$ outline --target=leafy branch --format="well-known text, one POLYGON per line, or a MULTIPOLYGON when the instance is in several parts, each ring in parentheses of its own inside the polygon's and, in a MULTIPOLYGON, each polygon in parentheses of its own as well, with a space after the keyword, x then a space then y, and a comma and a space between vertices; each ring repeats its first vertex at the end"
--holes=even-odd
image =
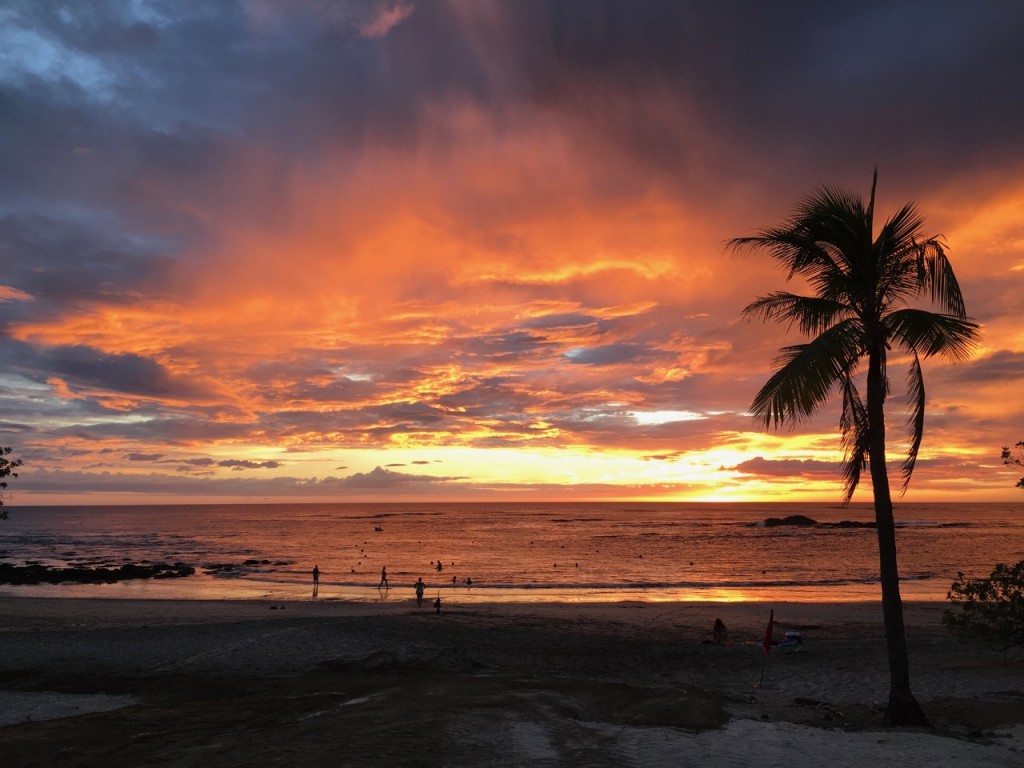
MULTIPOLYGON (((1001 457, 1003 461, 1004 465, 1009 465, 1024 466, 1024 441, 1020 441, 1015 444, 1016 455, 1009 446, 1003 446, 1001 457)), ((1021 477, 1016 484, 1016 487, 1024 489, 1024 477, 1021 477)))
MULTIPOLYGON (((23 465, 21 459, 9 459, 8 457, 14 450, 10 447, 0 447, 0 497, 8 486, 5 478, 18 476, 14 470, 23 465)), ((1 497, 0 500, 0 520, 7 519, 7 512, 3 508, 3 502, 1 497)))

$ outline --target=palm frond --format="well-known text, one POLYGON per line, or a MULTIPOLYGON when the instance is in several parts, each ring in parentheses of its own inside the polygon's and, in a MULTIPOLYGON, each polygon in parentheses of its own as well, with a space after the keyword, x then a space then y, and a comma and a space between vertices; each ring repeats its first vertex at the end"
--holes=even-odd
POLYGON ((923 219, 914 203, 907 203, 882 226, 876 239, 876 244, 880 253, 899 254, 903 246, 922 238, 921 234, 924 223, 923 219))
POLYGON ((925 387, 919 357, 915 352, 907 377, 908 415, 907 424, 911 439, 907 456, 902 466, 903 483, 901 490, 901 495, 906 492, 915 466, 924 431, 925 405, 925 387))
POLYGON ((874 292, 880 306, 906 301, 921 294, 924 283, 923 263, 920 258, 919 243, 924 237, 922 233, 923 222, 913 203, 908 203, 882 226, 872 246, 875 274, 874 292))
POLYGON ((742 314, 746 317, 758 317, 765 320, 784 321, 791 326, 795 323, 803 334, 812 335, 821 332, 835 323, 836 319, 849 315, 850 308, 835 300, 816 297, 807 297, 779 291, 759 298, 744 308, 742 314))
POLYGON ((940 241, 933 239, 918 245, 918 256, 923 265, 924 279, 923 284, 930 292, 930 300, 952 316, 966 320, 966 309, 959 285, 951 264, 940 241))
POLYGON ((875 250, 883 264, 880 274, 878 294, 902 299, 925 295, 941 309, 952 315, 962 318, 966 318, 964 301, 941 237, 929 237, 924 234, 922 217, 913 203, 907 203, 881 229, 875 243, 875 250))
POLYGON ((815 274, 822 269, 836 269, 837 267, 828 251, 812 238, 798 229, 774 228, 764 230, 754 236, 733 239, 727 242, 727 247, 738 253, 743 253, 749 250, 764 250, 773 259, 786 269, 786 280, 792 279, 797 274, 808 276, 815 274))
POLYGON ((859 484, 861 474, 866 465, 869 441, 869 422, 866 408, 853 381, 852 372, 848 372, 842 381, 843 399, 840 426, 842 437, 842 445, 845 453, 843 470, 844 486, 844 503, 849 502, 859 484))
POLYGON ((903 308, 891 312, 885 316, 884 321, 889 337, 908 349, 927 358, 937 354, 952 360, 964 360, 969 356, 973 346, 980 337, 979 326, 972 322, 953 315, 932 312, 915 308, 903 308))
POLYGON ((871 189, 868 205, 865 217, 869 233, 873 230, 873 223, 876 197, 876 193, 878 173, 878 167, 876 164, 873 170, 871 189))
POLYGON ((847 192, 829 187, 822 187, 799 204, 792 215, 779 227, 765 229, 754 236, 729 240, 727 246, 741 252, 750 249, 764 250, 788 270, 787 280, 798 274, 813 281, 821 279, 823 275, 832 281, 841 276, 848 276, 856 267, 856 259, 851 260, 850 255, 860 253, 870 245, 870 227, 863 204, 859 197, 847 192))
POLYGON ((829 250, 832 261, 843 274, 850 275, 858 270, 858 256, 870 245, 871 233, 868 214, 860 197, 845 191, 823 186, 798 206, 789 225, 829 250))
POLYGON ((751 407, 752 415, 766 426, 778 426, 784 423, 795 423, 810 415, 827 400, 832 389, 852 367, 862 352, 859 330, 854 320, 843 320, 806 344, 784 347, 776 361, 776 370, 755 397, 751 407))

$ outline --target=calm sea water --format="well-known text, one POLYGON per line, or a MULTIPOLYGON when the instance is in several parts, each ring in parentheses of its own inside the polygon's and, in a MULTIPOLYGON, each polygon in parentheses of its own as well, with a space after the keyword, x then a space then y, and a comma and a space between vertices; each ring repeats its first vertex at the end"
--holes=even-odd
MULTIPOLYGON (((0 561, 57 565, 119 565, 127 561, 185 562, 198 568, 195 577, 164 581, 136 581, 107 585, 0 586, 5 594, 167 598, 310 597, 312 566, 320 568, 319 599, 408 600, 417 576, 428 584, 427 596, 458 602, 526 600, 533 601, 703 600, 846 601, 879 599, 877 541, 874 529, 763 527, 763 519, 801 513, 822 522, 874 519, 870 505, 638 503, 464 504, 301 504, 31 507, 10 509, 10 519, 0 524, 0 561), (378 590, 382 566, 387 567, 390 590, 378 590)), ((958 570, 970 576, 987 576, 995 563, 1024 560, 1024 504, 901 504, 896 511, 903 597, 907 599, 943 600, 958 570)))

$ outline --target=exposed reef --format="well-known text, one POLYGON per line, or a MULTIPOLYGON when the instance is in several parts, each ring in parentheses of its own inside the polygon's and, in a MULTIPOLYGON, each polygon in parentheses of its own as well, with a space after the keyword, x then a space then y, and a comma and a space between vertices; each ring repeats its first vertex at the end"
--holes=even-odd
POLYGON ((809 517, 801 515, 793 515, 782 518, 771 517, 764 520, 764 527, 791 526, 809 526, 818 525, 817 521, 809 517))
POLYGON ((196 569, 183 563, 169 564, 165 563, 145 564, 128 563, 118 567, 51 567, 36 563, 20 566, 7 563, 0 563, 0 584, 81 583, 110 583, 133 579, 165 579, 192 576, 196 569))
POLYGON ((877 524, 873 521, 869 522, 846 520, 834 523, 828 522, 819 522, 812 518, 802 515, 793 515, 782 518, 771 517, 764 520, 762 524, 766 527, 792 526, 801 527, 816 526, 820 527, 839 528, 876 528, 877 524))

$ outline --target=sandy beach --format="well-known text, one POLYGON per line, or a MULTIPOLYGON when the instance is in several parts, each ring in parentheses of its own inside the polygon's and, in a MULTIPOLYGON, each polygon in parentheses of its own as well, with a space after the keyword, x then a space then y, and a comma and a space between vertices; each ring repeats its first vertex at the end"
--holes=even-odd
POLYGON ((914 603, 906 605, 914 690, 934 725, 931 730, 892 730, 880 724, 888 681, 880 609, 876 604, 633 603, 445 605, 442 614, 395 597, 382 603, 48 599, 1 597, 0 613, 0 749, 4 766, 471 766, 704 766, 789 765, 1019 766, 1024 764, 1024 663, 952 637, 941 625, 942 603, 914 603), (762 640, 770 606, 776 611, 775 639, 795 630, 804 638, 799 650, 772 649, 761 688, 762 640), (709 644, 715 617, 726 622, 731 645, 709 644))

